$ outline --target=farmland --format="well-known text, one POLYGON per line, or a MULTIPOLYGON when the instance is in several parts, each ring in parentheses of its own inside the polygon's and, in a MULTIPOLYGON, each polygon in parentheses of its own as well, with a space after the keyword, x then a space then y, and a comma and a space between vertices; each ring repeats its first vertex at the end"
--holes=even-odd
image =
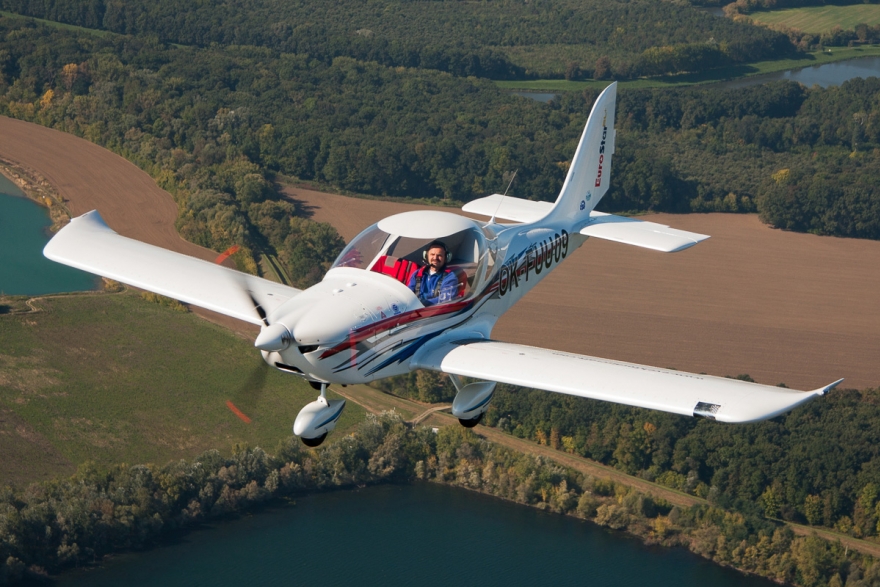
POLYGON ((866 24, 870 26, 880 24, 880 6, 873 4, 857 4, 848 6, 842 6, 832 5, 796 8, 775 11, 757 12, 749 14, 750 18, 759 23, 771 25, 780 25, 811 33, 822 33, 830 31, 836 26, 849 31, 859 24, 866 24))
MULTIPOLYGON (((165 463, 172 459, 189 458, 214 447, 227 453, 236 442, 272 449, 287 436, 298 409, 317 395, 303 380, 267 368, 249 341, 191 314, 147 302, 135 293, 74 295, 46 298, 35 302, 40 312, 0 315, 0 438, 0 480, 4 483, 54 478, 89 460, 103 467, 119 463, 165 463), (247 425, 227 408, 229 400, 252 420, 247 425)), ((340 421, 340 431, 363 419, 364 409, 350 402, 340 421)), ((14 307, 22 304, 3 301, 14 307)))

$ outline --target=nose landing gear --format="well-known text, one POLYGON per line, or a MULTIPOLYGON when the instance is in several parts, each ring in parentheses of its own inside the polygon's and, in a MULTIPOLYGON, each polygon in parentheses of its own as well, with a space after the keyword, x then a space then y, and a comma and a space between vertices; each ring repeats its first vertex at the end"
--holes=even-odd
POLYGON ((300 438, 305 445, 311 447, 316 447, 320 445, 334 428, 345 406, 345 400, 328 400, 326 396, 327 383, 320 383, 321 395, 314 401, 306 405, 299 413, 293 425, 293 433, 300 438))

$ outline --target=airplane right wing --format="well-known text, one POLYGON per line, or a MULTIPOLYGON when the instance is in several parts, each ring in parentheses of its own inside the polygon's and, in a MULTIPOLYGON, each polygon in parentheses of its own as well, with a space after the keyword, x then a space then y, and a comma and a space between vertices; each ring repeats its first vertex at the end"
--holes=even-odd
POLYGON ((731 423, 755 422, 775 417, 828 392, 840 383, 842 379, 817 390, 806 392, 746 382, 740 380, 695 374, 533 347, 488 340, 462 340, 427 349, 415 360, 416 366, 452 374, 505 383, 571 395, 731 423))
POLYGON ((267 314, 288 299, 298 294, 300 290, 195 258, 121 236, 107 226, 96 210, 73 219, 54 236, 44 249, 44 255, 51 260, 204 308, 248 322, 259 325, 263 324, 254 307, 255 299, 267 314))

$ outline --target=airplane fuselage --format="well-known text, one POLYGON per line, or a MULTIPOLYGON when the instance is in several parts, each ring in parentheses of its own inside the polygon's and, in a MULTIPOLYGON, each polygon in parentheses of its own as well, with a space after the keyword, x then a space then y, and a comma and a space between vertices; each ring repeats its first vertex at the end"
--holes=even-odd
POLYGON ((496 321, 585 242, 586 238, 565 225, 541 224, 492 224, 481 227, 487 235, 487 277, 476 280, 480 289, 448 303, 425 307, 407 285, 390 277, 369 270, 344 267, 330 269, 323 280, 281 306, 269 316, 270 323, 281 323, 292 333, 294 340, 285 350, 262 352, 265 361, 280 370, 297 374, 313 381, 342 384, 358 384, 409 372, 414 358, 425 343, 439 339, 488 339, 496 321))

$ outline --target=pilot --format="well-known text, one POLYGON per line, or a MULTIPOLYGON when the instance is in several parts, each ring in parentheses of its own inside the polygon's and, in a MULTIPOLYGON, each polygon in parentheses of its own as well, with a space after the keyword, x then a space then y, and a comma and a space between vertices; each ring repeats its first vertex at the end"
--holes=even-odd
POLYGON ((427 263, 411 276, 408 286, 418 297, 421 302, 427 306, 449 302, 459 297, 459 281, 455 273, 446 266, 448 255, 448 250, 444 242, 435 240, 428 245, 424 253, 424 258, 427 263))

